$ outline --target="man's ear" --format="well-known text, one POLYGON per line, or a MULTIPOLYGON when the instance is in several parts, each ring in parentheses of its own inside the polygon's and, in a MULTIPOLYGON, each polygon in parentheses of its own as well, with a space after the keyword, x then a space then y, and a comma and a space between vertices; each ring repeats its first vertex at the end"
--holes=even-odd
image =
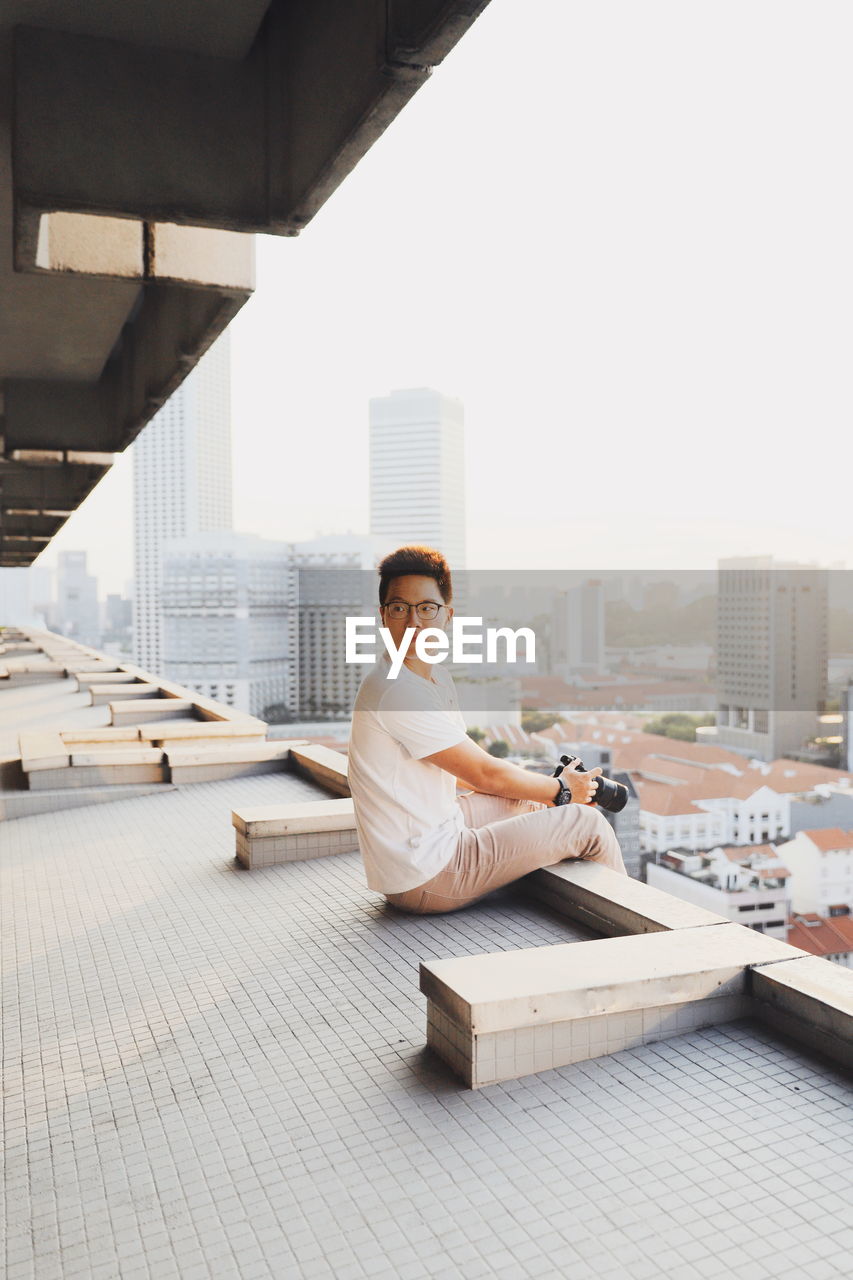
POLYGON ((447 616, 447 623, 449 624, 452 620, 454 611, 452 606, 446 606, 447 616))

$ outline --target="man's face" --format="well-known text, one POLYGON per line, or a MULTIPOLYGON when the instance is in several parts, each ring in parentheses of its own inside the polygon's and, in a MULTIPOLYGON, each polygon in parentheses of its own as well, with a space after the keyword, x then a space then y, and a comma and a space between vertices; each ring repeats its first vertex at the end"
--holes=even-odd
POLYGON ((416 575, 407 575, 393 579, 389 584, 384 605, 381 609, 382 624, 387 628, 398 651, 407 628, 415 628, 405 655, 409 656, 415 653, 414 645, 419 631, 429 628, 445 629, 453 613, 452 608, 444 604, 442 594, 434 578, 416 575), (421 618, 413 607, 420 604, 432 604, 440 606, 435 618, 421 618), (409 605, 406 615, 395 619, 389 605, 409 605))

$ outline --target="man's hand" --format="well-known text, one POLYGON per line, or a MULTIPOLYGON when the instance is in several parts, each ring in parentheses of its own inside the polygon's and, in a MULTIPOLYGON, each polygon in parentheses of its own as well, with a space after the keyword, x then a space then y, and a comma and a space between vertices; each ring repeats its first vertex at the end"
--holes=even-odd
POLYGON ((587 772, 578 772, 570 767, 562 770, 560 776, 565 785, 570 789, 573 803, 588 804, 593 802, 597 788, 596 778, 603 773, 600 767, 587 772))

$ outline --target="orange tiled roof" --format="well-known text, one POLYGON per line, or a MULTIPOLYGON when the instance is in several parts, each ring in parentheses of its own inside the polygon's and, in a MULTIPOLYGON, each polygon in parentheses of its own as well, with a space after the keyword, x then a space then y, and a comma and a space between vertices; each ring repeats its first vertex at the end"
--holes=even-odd
POLYGON ((822 829, 807 829, 802 831, 803 835, 807 836, 818 849, 824 852, 836 850, 844 850, 853 848, 853 832, 845 832, 838 827, 822 829))
POLYGON ((801 914, 797 913, 789 923, 787 938, 789 944, 814 955, 821 956, 846 952, 853 950, 853 920, 849 917, 824 918, 813 913, 801 914))
POLYGON ((702 799, 720 799, 720 789, 714 785, 699 784, 692 786, 674 786, 664 783, 650 781, 634 776, 634 784, 638 794, 641 809, 662 816, 693 815, 699 812, 695 802, 702 799))
POLYGON ((776 850, 770 844, 760 844, 758 845, 728 846, 723 846, 722 850, 726 857, 735 862, 739 862, 749 857, 759 856, 776 857, 776 850))

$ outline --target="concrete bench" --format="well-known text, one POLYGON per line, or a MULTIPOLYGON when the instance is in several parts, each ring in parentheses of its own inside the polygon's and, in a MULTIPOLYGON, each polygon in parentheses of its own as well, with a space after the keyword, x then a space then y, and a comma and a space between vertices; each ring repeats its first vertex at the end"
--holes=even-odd
POLYGON ((352 799, 337 799, 241 809, 232 812, 232 823, 236 830, 236 858, 241 864, 250 869, 356 851, 358 844, 352 799))
POLYGON ((721 918, 718 924, 421 963, 420 986, 427 998, 427 1042, 472 1089, 581 1061, 677 1035, 687 1030, 747 1016, 752 1009, 746 970, 755 966, 802 957, 807 954, 776 940, 721 918))
POLYGON ((347 776, 347 759, 344 754, 323 746, 311 745, 292 749, 291 762, 295 772, 313 781, 326 790, 343 797, 349 797, 350 791, 347 776))
POLYGON ((69 765, 70 751, 58 732, 44 731, 27 731, 19 734, 19 746, 23 770, 27 773, 43 770, 51 770, 65 768, 69 765))
POLYGON ((112 724, 116 726, 137 725, 141 717, 145 717, 146 724, 151 721, 171 719, 178 717, 186 717, 193 707, 192 701, 175 698, 159 698, 153 697, 144 699, 141 706, 136 700, 122 700, 110 702, 109 706, 112 724))
POLYGON ((259 743, 243 742, 231 743, 219 737, 211 744, 166 744, 166 754, 172 783, 190 783, 284 771, 289 768, 291 747, 304 744, 304 740, 280 740, 259 743))
POLYGON ((64 744, 70 755, 64 768, 42 768, 28 774, 29 790, 34 791, 74 789, 103 786, 167 782, 165 763, 162 750, 141 742, 115 742, 105 743, 64 744))

